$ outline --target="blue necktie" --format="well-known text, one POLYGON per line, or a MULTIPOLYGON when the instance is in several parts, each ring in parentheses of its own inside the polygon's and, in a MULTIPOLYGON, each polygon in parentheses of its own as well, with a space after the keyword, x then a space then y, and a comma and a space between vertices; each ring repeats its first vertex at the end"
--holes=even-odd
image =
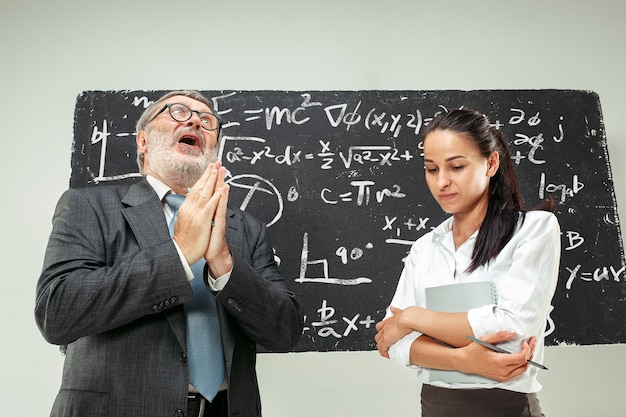
MULTIPOLYGON (((191 266, 194 275, 194 279, 190 281, 194 296, 192 300, 188 301, 183 304, 186 317, 186 327, 187 353, 190 366, 190 382, 202 395, 210 401, 214 398, 225 378, 223 352, 221 335, 216 303, 213 295, 209 291, 204 283, 203 272, 206 261, 202 258, 191 266)), ((165 198, 166 202, 175 213, 169 225, 171 235, 173 235, 174 226, 178 213, 178 209, 184 200, 184 195, 168 194, 165 198)))

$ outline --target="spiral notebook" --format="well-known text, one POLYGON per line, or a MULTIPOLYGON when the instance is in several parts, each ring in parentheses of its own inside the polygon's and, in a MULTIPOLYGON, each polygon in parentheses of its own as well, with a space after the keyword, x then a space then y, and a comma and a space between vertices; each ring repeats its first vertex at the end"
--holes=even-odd
MULTIPOLYGON (((425 291, 426 305, 427 309, 442 312, 466 312, 471 309, 497 303, 497 295, 495 285, 492 281, 480 281, 439 286, 426 288, 425 291)), ((440 381, 450 383, 492 383, 494 380, 478 375, 472 374, 468 374, 458 371, 439 370, 435 369, 429 369, 429 382, 440 381)))

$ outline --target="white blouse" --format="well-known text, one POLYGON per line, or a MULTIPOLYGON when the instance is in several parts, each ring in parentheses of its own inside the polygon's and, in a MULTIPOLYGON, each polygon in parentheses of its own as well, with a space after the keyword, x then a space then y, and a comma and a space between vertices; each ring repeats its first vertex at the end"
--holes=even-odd
MULTIPOLYGON (((456 251, 452 235, 453 217, 448 219, 413 244, 398 283, 391 305, 400 308, 412 306, 425 307, 424 289, 428 287, 475 281, 494 281, 496 288, 498 301, 496 305, 488 305, 468 311, 469 323, 476 337, 503 330, 513 330, 517 333, 514 339, 498 346, 513 352, 520 352, 522 340, 537 336, 537 342, 532 360, 542 363, 544 353, 544 333, 558 277, 561 245, 559 224, 554 214, 544 211, 531 211, 526 213, 524 224, 519 225, 511 239, 495 259, 471 273, 467 272, 476 239, 477 231, 456 251)), ((537 392, 542 388, 537 379, 538 368, 532 366, 522 375, 506 382, 451 384, 438 381, 429 381, 429 369, 410 365, 410 349, 412 342, 422 334, 414 330, 389 348, 390 358, 405 366, 415 367, 422 382, 449 388, 500 388, 527 393, 537 392)))

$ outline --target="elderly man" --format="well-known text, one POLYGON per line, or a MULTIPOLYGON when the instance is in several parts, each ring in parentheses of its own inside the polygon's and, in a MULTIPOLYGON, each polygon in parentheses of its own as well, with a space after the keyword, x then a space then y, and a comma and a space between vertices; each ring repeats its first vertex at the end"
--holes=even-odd
POLYGON ((224 182, 225 169, 216 158, 221 123, 208 100, 196 91, 173 91, 151 104, 138 121, 136 138, 139 168, 145 177, 131 185, 105 185, 67 190, 58 202, 41 275, 38 282, 35 315, 38 326, 48 342, 61 345, 66 355, 61 387, 50 416, 168 417, 177 416, 261 416, 261 407, 255 368, 257 343, 272 351, 293 350, 302 333, 303 316, 293 294, 289 292, 278 270, 264 225, 244 212, 227 208, 229 188, 224 182))

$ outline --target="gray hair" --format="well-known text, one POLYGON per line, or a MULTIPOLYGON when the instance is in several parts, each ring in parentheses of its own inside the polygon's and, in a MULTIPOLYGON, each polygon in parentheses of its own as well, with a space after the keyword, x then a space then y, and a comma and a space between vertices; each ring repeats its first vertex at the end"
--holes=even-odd
MULTIPOLYGON (((168 99, 174 96, 185 96, 200 102, 208 106, 211 111, 216 114, 210 100, 196 90, 175 90, 167 93, 149 105, 144 111, 136 123, 136 133, 142 130, 146 130, 149 123, 155 112, 159 109, 160 105, 168 99)), ((137 162, 140 173, 143 173, 144 159, 144 154, 137 151, 137 162)), ((218 142, 219 140, 219 132, 218 133, 218 142)))

